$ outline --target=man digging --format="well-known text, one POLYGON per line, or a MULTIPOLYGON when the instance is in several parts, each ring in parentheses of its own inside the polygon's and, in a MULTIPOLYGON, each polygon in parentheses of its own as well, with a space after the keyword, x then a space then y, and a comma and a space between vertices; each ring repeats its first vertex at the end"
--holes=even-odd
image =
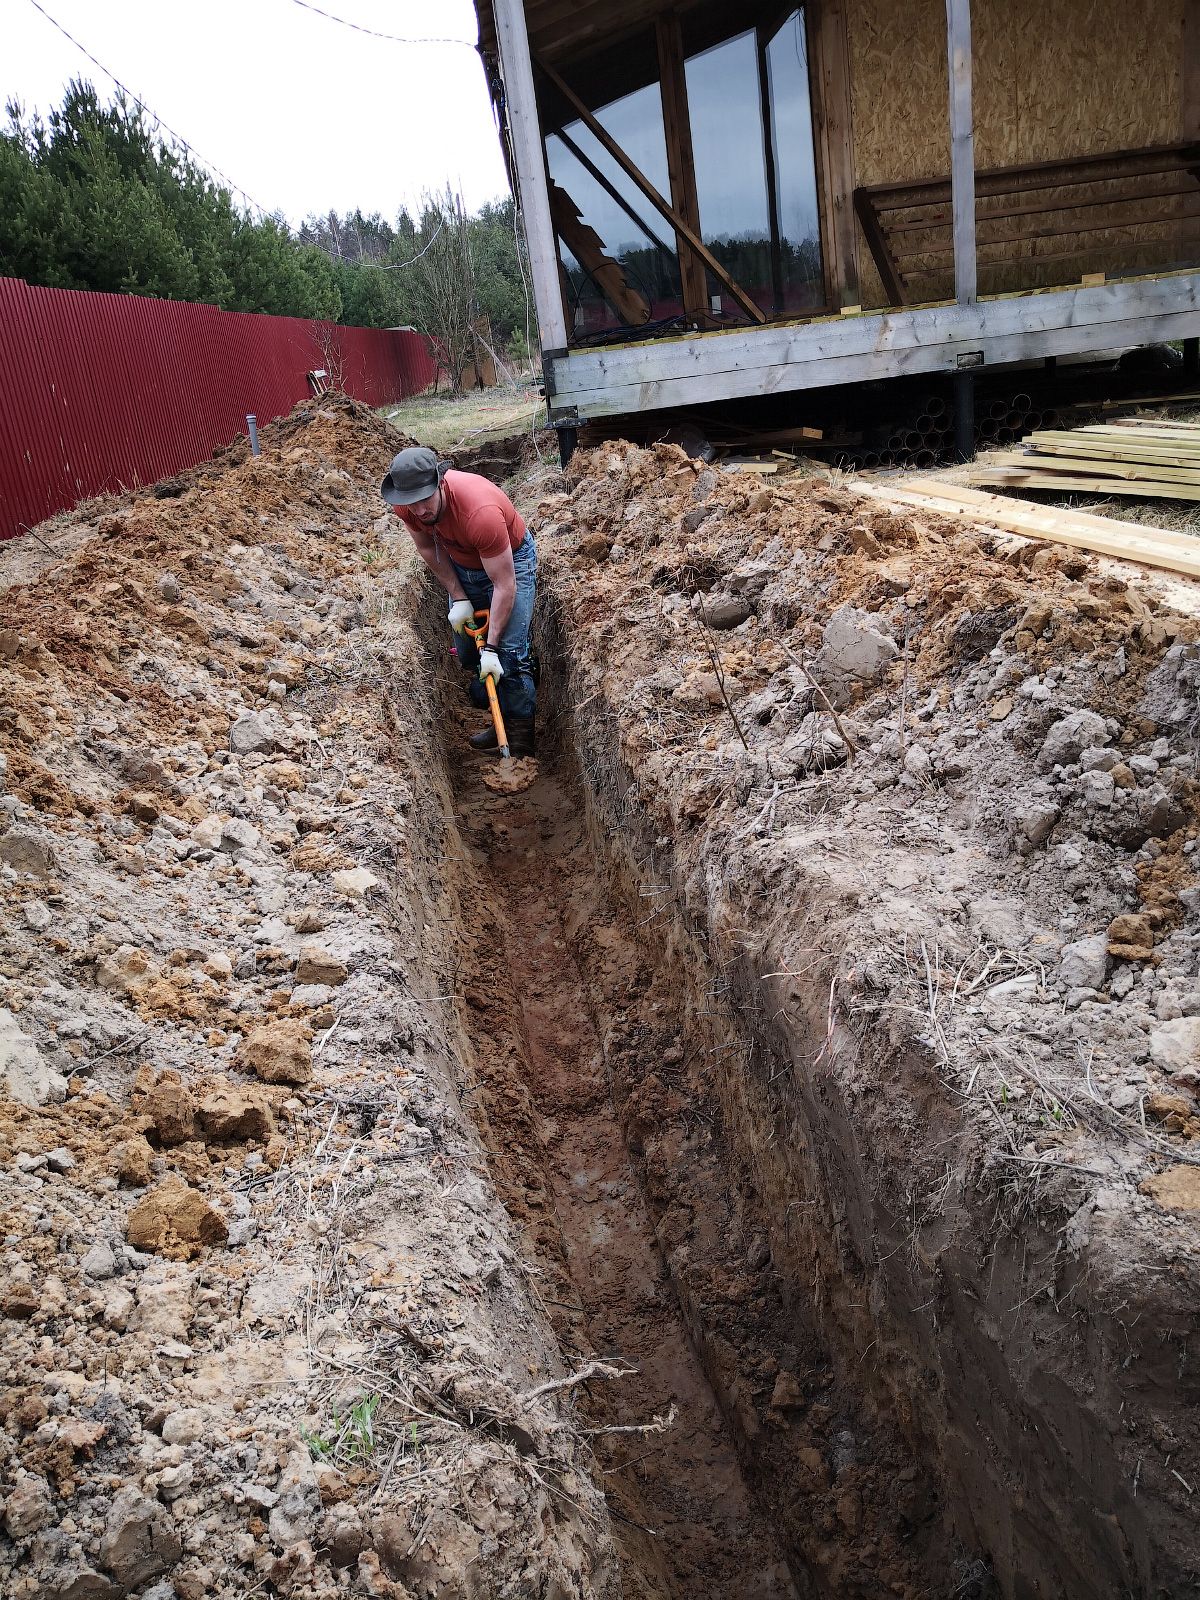
MULTIPOLYGON (((450 469, 431 448, 410 447, 396 455, 380 490, 410 533, 419 555, 449 597, 448 620, 456 635, 458 662, 479 679, 470 686, 472 702, 487 708, 485 681, 490 676, 495 682, 512 757, 535 754, 535 690, 530 657, 530 628, 535 597, 537 561, 534 539, 505 492, 480 475, 450 469), (487 635, 481 650, 464 630, 479 609, 490 612, 487 635)), ((493 726, 468 740, 476 751, 495 751, 499 746, 493 726)))

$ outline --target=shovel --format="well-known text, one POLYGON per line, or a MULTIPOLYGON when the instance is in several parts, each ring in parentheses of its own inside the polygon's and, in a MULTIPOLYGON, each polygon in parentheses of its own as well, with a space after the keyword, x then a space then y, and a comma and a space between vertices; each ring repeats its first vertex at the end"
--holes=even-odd
MULTIPOLYGON (((511 759, 507 735, 499 703, 494 679, 489 675, 485 680, 489 706, 496 735, 504 773, 512 773, 511 759)), ((490 618, 490 611, 477 609, 474 613, 475 625, 466 624, 464 631, 472 638, 479 652, 485 647, 490 618)))

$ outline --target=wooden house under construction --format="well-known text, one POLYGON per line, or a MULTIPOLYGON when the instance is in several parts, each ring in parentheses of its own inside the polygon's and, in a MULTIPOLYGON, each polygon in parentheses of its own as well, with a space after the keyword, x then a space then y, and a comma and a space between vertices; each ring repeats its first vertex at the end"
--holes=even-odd
POLYGON ((971 375, 997 366, 1179 340, 1194 365, 1200 314, 1200 0, 908 0, 812 0, 800 7, 783 0, 476 0, 482 50, 529 242, 551 420, 565 430, 586 419, 925 374, 953 374, 962 410, 970 403, 971 375))

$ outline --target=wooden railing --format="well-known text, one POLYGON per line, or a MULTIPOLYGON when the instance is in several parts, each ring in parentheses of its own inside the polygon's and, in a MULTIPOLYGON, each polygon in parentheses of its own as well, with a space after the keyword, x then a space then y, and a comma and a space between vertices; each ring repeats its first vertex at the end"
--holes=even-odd
MULTIPOLYGON (((976 172, 976 246, 980 291, 1043 286, 1044 269, 1051 264, 1059 269, 1050 281, 1068 283, 1090 272, 1122 273, 1193 265, 1200 254, 1200 142, 976 172)), ((855 211, 890 304, 905 305, 937 298, 954 273, 950 181, 942 178, 905 183, 859 187, 854 194, 855 211)))

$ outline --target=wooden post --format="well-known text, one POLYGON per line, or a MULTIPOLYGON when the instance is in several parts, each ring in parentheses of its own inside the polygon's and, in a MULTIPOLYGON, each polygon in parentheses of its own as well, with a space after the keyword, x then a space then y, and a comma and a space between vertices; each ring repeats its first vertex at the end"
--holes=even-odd
POLYGON ((814 95, 818 138, 817 172, 822 212, 822 247, 829 300, 834 309, 860 303, 855 217, 853 208, 854 176, 848 45, 844 0, 818 0, 815 17, 809 24, 809 40, 814 69, 809 78, 814 95))
MULTIPOLYGON (((672 12, 656 19, 656 36, 665 137, 672 204, 696 234, 701 233, 680 23, 677 13, 672 12)), ((686 315, 707 318, 709 306, 704 266, 683 235, 676 231, 676 244, 680 273, 683 306, 686 315)))
POLYGON ((970 0, 946 0, 949 80, 949 113, 951 144, 951 177, 955 294, 958 304, 974 304, 977 298, 977 280, 975 218, 975 194, 972 109, 970 0))
POLYGON ((1180 138, 1185 141, 1200 138, 1200 0, 1184 0, 1182 43, 1180 138))
POLYGON ((505 107, 514 153, 520 203, 528 246, 542 351, 565 351, 569 340, 560 286, 558 257, 549 204, 542 137, 539 123, 523 0, 493 0, 496 31, 505 90, 505 107))

